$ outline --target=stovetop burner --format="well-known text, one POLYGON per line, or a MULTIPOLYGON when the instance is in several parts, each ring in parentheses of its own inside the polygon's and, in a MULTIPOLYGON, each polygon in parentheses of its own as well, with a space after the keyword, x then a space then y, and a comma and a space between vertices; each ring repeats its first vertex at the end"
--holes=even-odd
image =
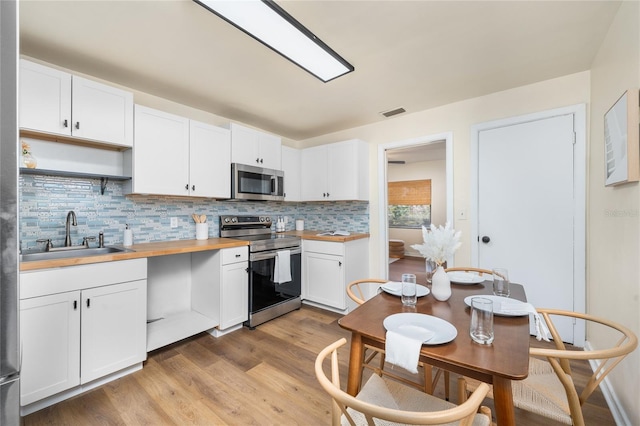
POLYGON ((232 238, 250 241, 250 252, 257 252, 261 251, 300 247, 300 238, 296 236, 272 233, 271 228, 272 220, 267 216, 220 216, 220 237, 232 238))

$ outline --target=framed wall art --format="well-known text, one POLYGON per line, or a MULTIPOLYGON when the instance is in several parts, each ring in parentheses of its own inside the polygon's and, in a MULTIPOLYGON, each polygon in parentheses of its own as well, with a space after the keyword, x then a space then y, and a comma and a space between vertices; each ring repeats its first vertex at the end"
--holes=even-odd
POLYGON ((640 114, 639 93, 638 89, 628 89, 605 114, 604 119, 605 175, 605 186, 611 186, 640 180, 640 114))

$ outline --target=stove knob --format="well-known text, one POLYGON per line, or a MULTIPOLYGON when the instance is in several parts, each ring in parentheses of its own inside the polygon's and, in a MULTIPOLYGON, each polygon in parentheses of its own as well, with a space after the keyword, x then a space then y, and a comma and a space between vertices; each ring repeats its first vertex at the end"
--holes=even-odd
POLYGON ((227 217, 228 218, 224 218, 224 222, 227 223, 229 223, 229 218, 227 217))
POLYGON ((265 218, 263 217, 261 217, 259 218, 260 222, 264 222, 265 220, 265 218))
POLYGON ((266 217, 265 220, 265 222, 270 222, 271 221, 270 217, 266 217))
POLYGON ((232 223, 236 223, 237 221, 237 220, 234 216, 231 220, 232 223))

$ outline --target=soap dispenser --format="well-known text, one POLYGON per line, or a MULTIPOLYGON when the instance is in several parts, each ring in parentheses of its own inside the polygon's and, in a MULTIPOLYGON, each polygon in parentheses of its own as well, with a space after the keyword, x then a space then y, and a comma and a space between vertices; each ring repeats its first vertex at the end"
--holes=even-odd
POLYGON ((125 246, 129 246, 133 245, 133 234, 131 229, 130 229, 128 224, 126 224, 126 227, 124 231, 123 245, 125 246))

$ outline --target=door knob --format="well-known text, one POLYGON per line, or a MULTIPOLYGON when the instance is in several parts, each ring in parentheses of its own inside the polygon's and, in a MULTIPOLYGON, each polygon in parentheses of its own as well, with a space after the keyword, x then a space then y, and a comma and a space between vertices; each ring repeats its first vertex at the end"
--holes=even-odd
POLYGON ((489 243, 490 241, 490 237, 486 236, 483 236, 482 238, 482 242, 485 243, 489 243))

